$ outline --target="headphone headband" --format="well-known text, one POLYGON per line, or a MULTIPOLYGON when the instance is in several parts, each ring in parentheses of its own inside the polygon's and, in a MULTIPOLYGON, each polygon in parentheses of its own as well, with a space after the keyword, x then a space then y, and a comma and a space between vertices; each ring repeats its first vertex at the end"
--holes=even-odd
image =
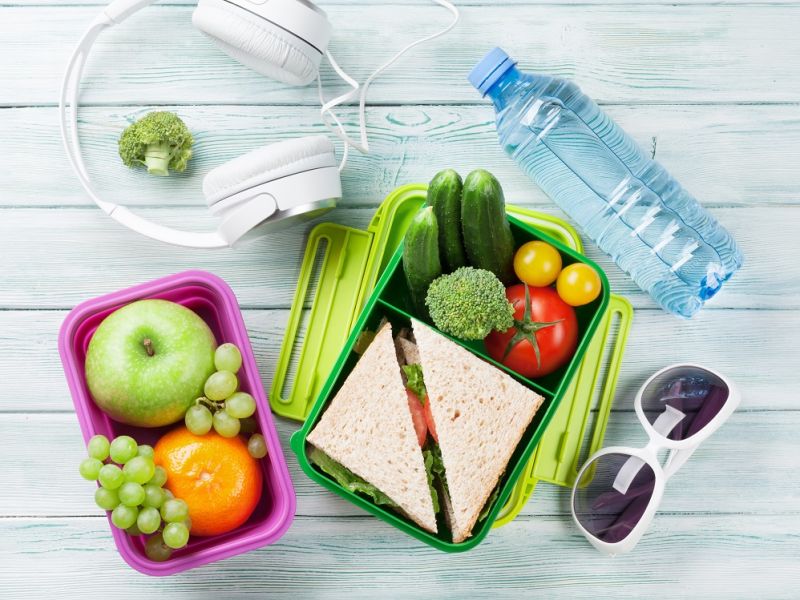
POLYGON ((326 13, 312 4, 297 0, 224 0, 230 3, 269 21, 274 24, 291 32, 317 50, 320 54, 324 54, 331 37, 331 26, 326 13))
POLYGON ((69 61, 62 84, 59 105, 60 126, 62 138, 69 160, 83 187, 93 201, 109 216, 122 225, 158 241, 183 246, 202 248, 223 248, 229 245, 217 232, 203 233, 188 232, 162 226, 137 215, 124 207, 101 199, 92 184, 82 157, 77 122, 77 111, 80 81, 89 51, 96 40, 104 29, 121 22, 139 10, 153 3, 154 0, 114 0, 92 23, 79 41, 69 61), (66 108, 70 107, 70 117, 68 122, 66 108))

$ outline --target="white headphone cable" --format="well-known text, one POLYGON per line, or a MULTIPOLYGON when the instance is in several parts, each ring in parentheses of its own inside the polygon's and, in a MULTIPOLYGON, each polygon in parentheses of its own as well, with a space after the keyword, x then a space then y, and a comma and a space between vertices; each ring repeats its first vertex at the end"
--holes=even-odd
POLYGON ((453 29, 461 18, 458 8, 448 0, 432 0, 437 4, 449 10, 454 19, 443 29, 409 44, 403 48, 373 72, 361 86, 340 67, 333 58, 330 52, 326 52, 326 57, 337 74, 353 89, 346 93, 326 102, 323 95, 320 74, 316 74, 321 107, 320 112, 326 127, 345 143, 339 170, 342 171, 346 163, 348 155, 348 146, 352 146, 363 153, 369 153, 369 143, 366 131, 366 98, 369 87, 378 76, 396 62, 405 54, 417 46, 433 40, 444 35, 453 29), (359 94, 359 119, 360 143, 354 142, 347 134, 341 122, 332 111, 334 107, 350 100, 359 94))
POLYGON ((359 89, 359 84, 340 68, 328 51, 326 51, 326 56, 336 72, 340 77, 353 87, 353 90, 342 95, 328 102, 325 101, 323 93, 320 75, 317 72, 317 82, 318 94, 321 106, 321 112, 324 123, 329 130, 344 142, 342 156, 338 169, 341 173, 346 165, 349 154, 349 147, 352 143, 347 136, 344 126, 330 108, 341 102, 345 102, 351 98, 354 92, 359 89), (327 121, 326 115, 329 115, 335 123, 336 129, 327 121))

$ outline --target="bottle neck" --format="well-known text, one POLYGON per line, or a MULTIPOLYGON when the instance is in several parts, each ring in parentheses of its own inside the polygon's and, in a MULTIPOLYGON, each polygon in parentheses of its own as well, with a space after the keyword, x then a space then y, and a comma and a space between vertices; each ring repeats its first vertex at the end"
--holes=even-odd
POLYGON ((486 94, 492 101, 496 111, 500 111, 510 103, 517 92, 522 82, 522 73, 518 70, 516 66, 512 66, 487 90, 486 94))

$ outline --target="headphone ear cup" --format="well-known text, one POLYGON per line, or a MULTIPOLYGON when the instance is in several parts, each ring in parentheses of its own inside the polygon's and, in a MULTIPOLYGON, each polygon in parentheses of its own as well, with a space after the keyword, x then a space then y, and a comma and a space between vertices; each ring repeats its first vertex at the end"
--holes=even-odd
POLYGON ((321 52, 290 32, 275 25, 269 21, 224 0, 200 0, 192 16, 193 25, 212 39, 223 51, 246 66, 266 76, 290 85, 306 85, 316 78, 322 56, 321 52))
POLYGON ((287 221, 306 220, 333 208, 341 195, 341 181, 331 141, 326 136, 309 136, 283 141, 256 149, 219 166, 207 174, 203 182, 203 191, 212 213, 222 218, 218 232, 230 246, 241 239, 259 236, 271 228, 286 226, 287 221))
POLYGON ((255 149, 215 168, 206 175, 203 181, 203 191, 209 207, 233 195, 264 183, 305 171, 337 166, 332 142, 327 137, 319 135, 285 140, 266 146, 255 149))

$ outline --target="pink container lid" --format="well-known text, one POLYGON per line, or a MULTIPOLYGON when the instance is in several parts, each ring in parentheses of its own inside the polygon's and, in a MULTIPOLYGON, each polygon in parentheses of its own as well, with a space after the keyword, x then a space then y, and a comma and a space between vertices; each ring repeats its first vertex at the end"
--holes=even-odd
POLYGON ((238 375, 241 389, 254 396, 257 406, 256 418, 268 448, 268 456, 259 461, 265 478, 261 500, 248 521, 234 531, 219 536, 203 537, 192 536, 186 547, 173 553, 169 560, 162 562, 151 561, 144 553, 145 536, 132 537, 109 522, 118 551, 130 566, 146 575, 163 576, 180 572, 272 544, 287 531, 294 517, 296 506, 296 497, 238 303, 231 289, 222 279, 208 272, 192 270, 159 279, 87 301, 74 308, 63 322, 59 336, 59 352, 85 443, 95 434, 105 434, 109 439, 121 435, 130 435, 140 443, 154 444, 162 434, 176 425, 159 428, 138 428, 116 422, 98 408, 89 393, 84 376, 85 353, 92 335, 104 318, 113 311, 136 300, 155 298, 169 300, 186 306, 202 317, 212 330, 218 343, 232 342, 240 349, 244 363, 238 375))

